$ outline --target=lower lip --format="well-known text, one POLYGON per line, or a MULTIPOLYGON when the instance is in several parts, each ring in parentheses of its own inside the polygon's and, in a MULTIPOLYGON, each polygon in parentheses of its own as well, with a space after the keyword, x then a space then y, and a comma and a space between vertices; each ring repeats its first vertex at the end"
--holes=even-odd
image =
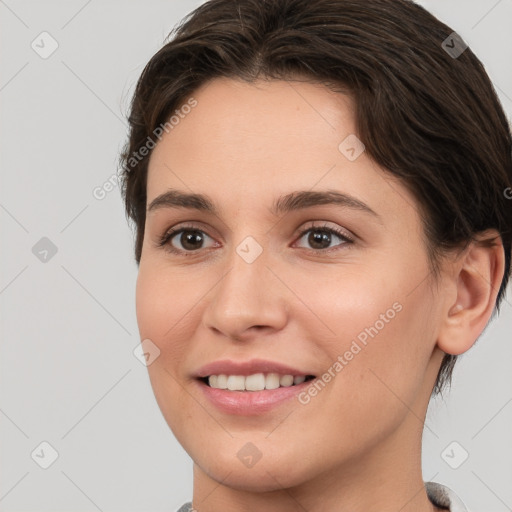
POLYGON ((230 391, 222 389, 213 388, 201 381, 198 381, 200 388, 210 402, 223 412, 233 415, 252 416, 265 413, 273 409, 295 397, 308 386, 313 382, 314 379, 299 384, 287 387, 280 387, 273 390, 251 391, 230 391))

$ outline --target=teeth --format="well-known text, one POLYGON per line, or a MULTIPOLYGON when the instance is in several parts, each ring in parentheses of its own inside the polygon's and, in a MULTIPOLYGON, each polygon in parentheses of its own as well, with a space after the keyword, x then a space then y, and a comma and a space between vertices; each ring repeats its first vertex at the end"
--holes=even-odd
POLYGON ((227 379, 227 389, 231 391, 244 391, 245 389, 245 378, 242 376, 238 376, 230 375, 227 379))
POLYGON ((280 384, 279 379, 279 375, 274 373, 271 373, 266 376, 265 381, 265 389, 275 389, 279 388, 280 384))
POLYGON ((210 377, 210 379, 213 377, 217 377, 216 381, 215 386, 212 386, 212 384, 211 379, 209 382, 212 387, 216 387, 220 389, 227 389, 227 376, 225 375, 217 375, 219 376, 214 376, 210 377))
POLYGON ((263 373, 259 373, 245 377, 245 389, 249 391, 257 391, 265 389, 265 385, 266 381, 265 377, 263 373))
POLYGON ((208 380, 210 387, 218 389, 226 389, 232 391, 259 391, 276 389, 280 387, 287 387, 299 384, 306 380, 306 376, 281 375, 274 373, 265 374, 261 373, 258 373, 247 376, 228 375, 222 374, 209 376, 208 380))
POLYGON ((292 375, 282 375, 279 380, 280 386, 287 387, 288 387, 294 384, 293 383, 294 379, 292 375))

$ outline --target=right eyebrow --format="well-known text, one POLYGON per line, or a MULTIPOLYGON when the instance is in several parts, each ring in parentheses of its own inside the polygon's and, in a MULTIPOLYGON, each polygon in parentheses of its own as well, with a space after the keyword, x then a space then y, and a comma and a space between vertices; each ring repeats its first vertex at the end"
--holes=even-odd
POLYGON ((213 202, 208 196, 202 194, 188 193, 184 193, 177 190, 171 189, 155 198, 148 207, 147 212, 163 208, 183 208, 194 209, 218 215, 218 211, 213 202))

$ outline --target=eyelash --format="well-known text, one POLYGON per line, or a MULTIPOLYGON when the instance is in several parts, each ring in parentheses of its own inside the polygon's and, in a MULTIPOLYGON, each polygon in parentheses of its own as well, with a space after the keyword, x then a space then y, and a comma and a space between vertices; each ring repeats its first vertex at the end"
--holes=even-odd
MULTIPOLYGON (((171 245, 170 241, 179 233, 190 231, 195 231, 210 236, 202 230, 192 225, 183 225, 176 229, 172 228, 163 234, 157 243, 157 247, 162 247, 167 251, 172 254, 182 255, 187 257, 196 255, 200 250, 190 251, 184 251, 177 249, 171 245)), ((333 234, 340 238, 344 243, 338 245, 327 249, 307 249, 312 253, 319 254, 333 251, 342 246, 349 245, 354 243, 354 239, 345 232, 333 227, 312 225, 300 231, 298 237, 299 240, 307 233, 311 231, 320 231, 326 233, 333 234)))

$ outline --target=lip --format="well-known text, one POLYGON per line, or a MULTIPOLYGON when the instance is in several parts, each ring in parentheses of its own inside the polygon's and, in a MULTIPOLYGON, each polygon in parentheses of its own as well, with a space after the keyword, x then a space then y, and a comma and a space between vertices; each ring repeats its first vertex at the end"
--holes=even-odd
POLYGON ((202 380, 209 376, 222 374, 231 375, 247 376, 257 373, 277 373, 283 375, 303 376, 314 375, 313 372, 305 371, 273 361, 258 359, 246 361, 220 360, 209 363, 201 367, 194 375, 197 384, 209 402, 222 412, 232 415, 243 416, 254 416, 267 413, 293 399, 315 380, 313 379, 296 385, 269 390, 255 391, 234 391, 212 388, 202 380))
POLYGON ((216 388, 212 388, 202 381, 198 379, 196 382, 207 399, 219 410, 230 415, 243 416, 257 416, 271 411, 276 408, 285 404, 302 392, 305 388, 311 384, 315 380, 306 381, 300 384, 287 387, 280 387, 274 390, 252 391, 230 391, 216 388))
POLYGON ((207 364, 201 367, 194 375, 195 378, 204 378, 213 375, 221 375, 219 374, 246 376, 257 373, 277 373, 283 375, 303 376, 315 374, 312 372, 305 371, 282 364, 278 362, 260 359, 253 359, 248 361, 219 360, 207 364))

